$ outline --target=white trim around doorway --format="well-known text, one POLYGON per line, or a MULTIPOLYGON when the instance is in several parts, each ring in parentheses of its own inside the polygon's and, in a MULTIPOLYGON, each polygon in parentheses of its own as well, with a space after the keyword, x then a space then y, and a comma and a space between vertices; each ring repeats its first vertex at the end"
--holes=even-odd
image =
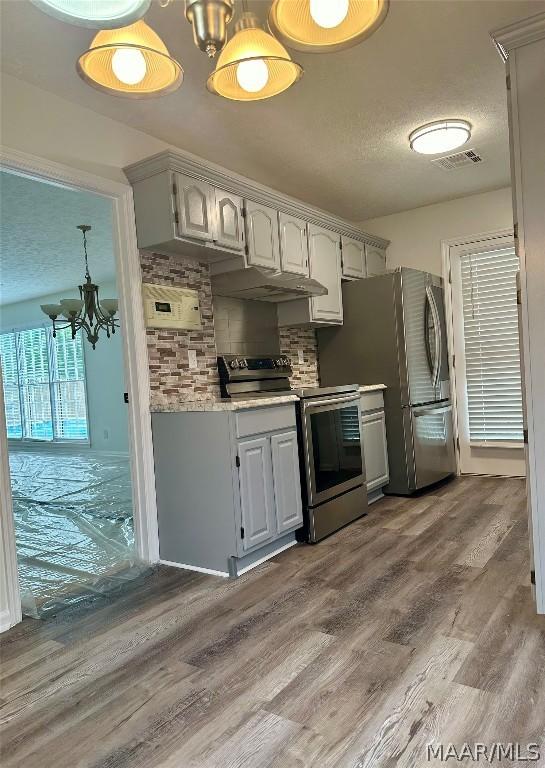
POLYGON ((467 403, 465 399, 465 364, 463 351, 460 350, 460 339, 463 334, 460 315, 461 309, 457 304, 455 290, 457 271, 461 254, 481 250, 486 251, 491 249, 514 248, 515 244, 513 230, 504 229, 494 232, 489 232, 469 237, 443 240, 441 244, 443 265, 443 277, 445 289, 445 305, 451 393, 452 398, 456 452, 457 473, 488 474, 505 477, 525 477, 524 447, 523 443, 488 443, 480 445, 472 441, 471 446, 474 455, 471 459, 472 469, 468 471, 468 426, 464 420, 467 416, 467 403))
POLYGON ((441 244, 442 262, 442 274, 444 287, 448 353, 450 378, 450 388, 453 411, 453 424, 455 444, 456 468, 456 474, 460 476, 460 443, 458 425, 458 409, 456 379, 456 372, 454 364, 454 335, 453 312, 453 299, 451 275, 451 249, 467 246, 471 247, 479 243, 485 245, 491 241, 502 242, 512 242, 514 236, 513 229, 504 229, 495 231, 468 236, 442 240, 441 244))
MULTIPOLYGON (((0 169, 65 187, 92 192, 111 199, 113 208, 113 239, 116 259, 120 314, 124 328, 123 336, 125 372, 129 403, 129 443, 131 447, 131 465, 133 494, 135 537, 138 556, 145 562, 156 563, 159 559, 159 548, 151 422, 149 403, 149 375, 144 318, 141 297, 141 276, 134 216, 133 194, 131 186, 8 148, 0 146, 0 169)), ((0 468, 1 529, 1 555, 6 558, 8 595, 12 594, 10 626, 21 619, 18 592, 18 581, 9 479, 6 461, 0 468)), ((7 458, 7 437, 2 415, 0 419, 0 454, 7 458)))

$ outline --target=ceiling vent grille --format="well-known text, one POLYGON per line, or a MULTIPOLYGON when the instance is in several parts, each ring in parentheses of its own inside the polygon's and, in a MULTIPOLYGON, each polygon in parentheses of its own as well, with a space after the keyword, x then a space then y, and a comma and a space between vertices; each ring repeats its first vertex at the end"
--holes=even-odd
POLYGON ((467 150, 443 157, 431 160, 433 164, 445 170, 452 170, 476 164, 483 162, 483 157, 474 149, 467 150))

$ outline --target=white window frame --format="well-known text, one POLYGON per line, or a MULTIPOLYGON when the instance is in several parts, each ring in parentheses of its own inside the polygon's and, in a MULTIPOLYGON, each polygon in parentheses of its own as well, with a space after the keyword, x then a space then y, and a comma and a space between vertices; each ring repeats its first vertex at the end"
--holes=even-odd
MULTIPOLYGON (((49 387, 51 406, 51 412, 53 424, 53 436, 52 440, 26 436, 19 438, 8 438, 8 445, 12 447, 36 444, 45 445, 49 447, 60 446, 67 447, 71 446, 90 447, 91 443, 91 430, 89 420, 89 413, 87 393, 86 367, 85 352, 83 352, 83 382, 87 427, 87 438, 63 438, 55 437, 54 432, 55 412, 56 406, 53 393, 54 383, 52 378, 51 365, 53 360, 55 340, 52 335, 52 325, 45 323, 34 323, 2 330, 0 335, 11 333, 17 335, 26 330, 32 330, 42 328, 46 329, 47 337, 49 372, 49 387)), ((16 348, 18 374, 20 369, 20 352, 19 343, 16 338, 16 348)), ((21 418, 24 433, 25 419, 23 406, 21 402, 20 407, 21 418)), ((21 386, 19 382, 18 386, 19 398, 21 397, 21 386)), ((81 336, 83 345, 85 341, 81 336)))
MULTIPOLYGON (((113 212, 113 240, 116 261, 120 319, 123 327, 123 346, 129 417, 129 440, 133 494, 133 506, 136 550, 143 562, 156 563, 159 559, 159 546, 149 392, 149 372, 141 289, 141 276, 139 252, 136 237, 133 195, 131 186, 60 164, 6 147, 0 147, 0 168, 5 171, 77 190, 89 191, 111 200, 113 212)), ((0 546, 1 550, 0 565, 0 579, 5 578, 8 603, 6 615, 0 616, 0 632, 21 620, 21 611, 11 499, 8 452, 1 381, 0 376, 0 546)))

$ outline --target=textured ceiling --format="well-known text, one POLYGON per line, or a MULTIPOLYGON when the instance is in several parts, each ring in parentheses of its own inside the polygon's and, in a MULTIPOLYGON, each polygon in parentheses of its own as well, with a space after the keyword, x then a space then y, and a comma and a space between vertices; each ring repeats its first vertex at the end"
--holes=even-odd
MULTIPOLYGON (((207 93, 205 82, 211 66, 206 56, 195 48, 180 0, 163 9, 155 1, 146 18, 185 68, 185 82, 177 93, 155 100, 130 101, 98 93, 79 80, 74 63, 92 37, 90 30, 69 26, 44 15, 26 0, 4 0, 0 5, 3 17, 2 66, 6 72, 292 195, 356 221, 509 185, 509 169, 504 67, 489 37, 489 30, 545 9, 545 0, 392 0, 386 23, 369 39, 348 51, 326 54, 292 54, 306 69, 303 79, 286 93, 265 102, 245 104, 229 102, 207 93), (431 120, 449 117, 463 117, 474 125, 474 135, 469 146, 477 148, 485 158, 483 164, 446 173, 430 164, 430 158, 410 152, 406 138, 412 129, 431 120)), ((265 18, 269 2, 257 0, 249 4, 265 18)))
POLYGON ((1 210, 2 224, 0 232, 0 305, 10 304, 59 292, 59 298, 78 297, 77 287, 84 279, 84 264, 81 232, 75 228, 79 224, 90 224, 92 229, 87 235, 90 273, 95 282, 102 283, 116 279, 112 241, 112 208, 110 200, 91 193, 75 191, 3 172, 0 175, 1 210))

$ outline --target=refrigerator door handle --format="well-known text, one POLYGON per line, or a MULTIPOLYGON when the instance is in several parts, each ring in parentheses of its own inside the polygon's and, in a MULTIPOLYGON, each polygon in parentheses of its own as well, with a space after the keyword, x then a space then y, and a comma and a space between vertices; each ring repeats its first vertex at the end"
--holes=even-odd
POLYGON ((416 418, 429 415, 438 414, 444 413, 452 410, 452 403, 444 406, 438 407, 425 407, 419 410, 413 410, 413 416, 416 418))
MULTIPOLYGON (((435 354, 434 365, 432 375, 432 388, 436 388, 441 368, 441 331, 439 314, 435 300, 430 285, 426 285, 426 294, 433 318, 435 332, 434 336, 435 340, 435 354)), ((428 339, 426 328, 426 340, 428 339)), ((429 341, 426 342, 429 346, 429 341)))

